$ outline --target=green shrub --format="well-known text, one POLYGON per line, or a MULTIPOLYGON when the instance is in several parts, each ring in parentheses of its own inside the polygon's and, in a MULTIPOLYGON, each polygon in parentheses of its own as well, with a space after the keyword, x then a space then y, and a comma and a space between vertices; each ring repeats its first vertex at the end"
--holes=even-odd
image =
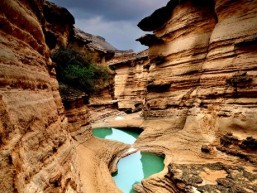
POLYGON ((81 90, 89 94, 94 93, 102 89, 108 85, 112 78, 109 71, 107 67, 101 65, 97 65, 93 60, 90 54, 83 55, 71 49, 66 48, 62 48, 52 54, 52 59, 57 65, 56 69, 57 77, 58 81, 73 87, 81 90))

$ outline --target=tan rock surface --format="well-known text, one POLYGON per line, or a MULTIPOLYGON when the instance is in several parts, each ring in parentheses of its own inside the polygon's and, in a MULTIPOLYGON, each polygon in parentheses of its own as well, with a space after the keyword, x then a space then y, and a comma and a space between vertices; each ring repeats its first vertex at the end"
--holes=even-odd
POLYGON ((144 67, 149 62, 148 60, 147 51, 136 54, 126 54, 122 57, 113 58, 109 63, 110 68, 114 70, 116 74, 114 80, 114 97, 118 103, 118 109, 123 110, 128 112, 132 112, 137 111, 142 109, 142 105, 144 101, 146 90, 147 72, 148 70, 144 67))
POLYGON ((63 108, 58 90, 58 85, 56 79, 50 75, 51 70, 51 63, 49 57, 49 51, 46 46, 43 32, 40 21, 42 18, 43 1, 11 0, 2 0, 0 8, 0 20, 1 24, 0 35, 0 121, 0 190, 5 193, 12 192, 30 193, 41 192, 80 192, 80 186, 79 174, 75 167, 75 161, 76 155, 73 150, 74 146, 67 131, 67 120, 63 114, 63 108))
POLYGON ((93 138, 77 146, 77 151, 79 155, 78 160, 78 168, 80 172, 81 181, 82 185, 82 190, 85 192, 111 193, 118 193, 122 192, 117 188, 111 176, 111 172, 116 171, 116 167, 117 159, 120 158, 129 147, 123 143, 107 140, 93 138))
POLYGON ((178 116, 187 119, 188 115, 199 116, 200 112, 204 115, 209 114, 216 114, 213 123, 213 127, 225 127, 229 130, 236 126, 223 125, 228 122, 235 124, 237 116, 240 120, 238 113, 247 118, 243 121, 245 125, 238 123, 241 127, 245 128, 253 124, 256 99, 256 57, 254 53, 256 52, 255 40, 257 25, 256 10, 256 6, 245 1, 242 3, 233 3, 226 1, 216 1, 215 4, 210 1, 205 3, 201 2, 199 4, 194 1, 185 1, 169 9, 172 14, 163 26, 154 31, 155 36, 164 42, 156 44, 149 47, 149 56, 151 63, 150 71, 148 75, 148 92, 146 98, 146 109, 145 113, 150 117, 171 117, 178 116), (155 59, 162 57, 162 63, 157 63, 155 59))
MULTIPOLYGON (((154 31, 154 36, 146 36, 139 41, 149 45, 149 51, 150 67, 147 76, 147 90, 143 115, 146 119, 141 118, 139 114, 126 116, 121 122, 112 118, 97 122, 95 126, 132 127, 139 127, 145 129, 136 142, 136 147, 145 151, 150 151, 161 154, 165 154, 165 167, 163 171, 143 181, 135 187, 138 192, 208 192, 256 192, 257 188, 256 157, 256 141, 257 135, 256 128, 256 65, 257 59, 256 55, 257 9, 255 1, 206 1, 190 1, 170 1, 166 8, 162 8, 140 23, 144 30, 154 31), (163 12, 165 21, 158 22, 163 12)), ((122 85, 130 85, 128 67, 124 67, 122 73, 118 74, 118 67, 116 78, 122 85)), ((125 86, 115 87, 117 93, 123 88, 126 92, 125 86)), ((129 104, 134 102, 131 97, 129 104)), ((124 96, 130 96, 127 92, 124 96)), ((133 75, 131 80, 137 76, 133 75)))
MULTIPOLYGON (((144 102, 143 113, 126 115, 121 113, 123 120, 118 120, 114 117, 105 118, 118 111, 101 107, 90 113, 94 122, 93 127, 105 126, 134 128, 139 127, 144 130, 134 145, 138 150, 154 152, 165 156, 165 167, 163 171, 148 178, 135 186, 136 191, 144 193, 193 192, 257 192, 256 151, 256 63, 257 1, 250 1, 194 1, 174 1, 169 2, 166 8, 161 9, 146 22, 144 29, 154 31, 154 36, 148 36, 143 42, 149 45, 149 62, 146 55, 140 58, 129 56, 129 61, 118 61, 116 71, 115 95, 118 100, 119 108, 128 108, 134 111, 137 104, 144 102), (154 17, 164 13, 161 23, 154 17)), ((72 108, 64 110, 59 93, 42 27, 43 19, 43 1, 11 0, 13 1, 2 0, 0 10, 0 49, 0 180, 0 190, 6 192, 85 192, 108 193, 119 192, 110 174, 116 170, 117 160, 127 154, 129 146, 118 142, 99 139, 92 137, 88 108, 83 103, 81 98, 70 103, 72 108)), ((63 42, 69 36, 66 34, 63 42)))
MULTIPOLYGON (((69 193, 78 192, 120 192, 116 187, 109 171, 115 171, 116 159, 114 155, 121 156, 128 146, 120 143, 92 138, 89 109, 84 104, 84 94, 77 93, 64 100, 65 110, 63 107, 52 63, 49 57, 49 50, 46 45, 45 38, 41 25, 44 21, 43 14, 43 1, 15 0, 11 1, 3 0, 0 6, 0 20, 1 24, 0 35, 0 124, 0 192, 10 193, 15 192, 27 193, 44 192, 65 192, 69 193)), ((66 44, 68 36, 65 32, 60 34, 60 41, 66 44)))
MULTIPOLYGON (((138 99, 145 100, 145 105, 142 113, 128 115, 120 114, 124 119, 118 121, 115 116, 94 122, 93 127, 105 126, 130 128, 139 127, 145 129, 134 146, 140 150, 165 155, 165 167, 163 171, 150 177, 134 187, 138 192, 147 193, 153 192, 157 193, 182 192, 257 192, 256 153, 256 102, 256 63, 257 59, 255 55, 256 49, 256 6, 247 2, 216 1, 200 2, 192 1, 170 2, 164 11, 169 11, 168 18, 160 27, 148 29, 154 30, 154 36, 147 36, 140 40, 149 45, 149 56, 150 62, 134 63, 134 55, 129 56, 123 62, 122 57, 115 59, 110 65, 116 70, 115 85, 115 94, 120 108, 133 108, 138 99), (143 79, 145 86, 136 84, 139 76, 147 78, 143 79), (151 68, 145 72, 143 66, 151 68), (243 146, 249 143, 249 147, 243 146), (137 92, 137 97, 133 94, 137 92)), ((107 151, 116 147, 108 146, 107 151)), ((110 178, 107 174, 106 179, 110 178)))
MULTIPOLYGON (((177 192, 194 192, 193 190, 200 190, 206 192, 212 192, 219 189, 222 192, 230 191, 235 192, 239 191, 254 192, 257 186, 256 181, 257 177, 256 168, 256 150, 248 152, 240 148, 237 150, 233 145, 228 147, 227 153, 222 153, 218 147, 225 147, 220 144, 220 137, 218 132, 205 129, 200 129, 195 126, 185 128, 181 130, 173 130, 173 125, 180 124, 176 119, 152 119, 144 120, 138 113, 125 116, 122 116, 123 120, 117 120, 116 116, 104 119, 106 121, 99 121, 93 124, 93 127, 99 127, 103 126, 132 128, 139 127, 145 130, 140 134, 139 138, 135 143, 134 147, 142 151, 148 151, 165 156, 165 167, 163 171, 144 180, 134 188, 139 192, 156 192, 160 193, 177 192), (206 153, 201 150, 204 144, 210 144, 210 152, 206 153), (253 159, 251 163, 245 159, 245 154, 253 159), (227 186, 223 183, 230 181, 227 186), (250 189, 245 189, 247 187, 250 189)), ((197 123, 203 128, 208 127, 208 122, 197 123)), ((191 122, 191 126, 196 124, 191 122)))

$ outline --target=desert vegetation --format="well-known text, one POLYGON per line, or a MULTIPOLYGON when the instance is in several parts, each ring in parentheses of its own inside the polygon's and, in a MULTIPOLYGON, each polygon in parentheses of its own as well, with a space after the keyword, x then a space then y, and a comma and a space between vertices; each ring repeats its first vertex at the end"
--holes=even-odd
POLYGON ((90 53, 82 54, 70 48, 61 48, 52 54, 52 59, 56 64, 56 69, 57 77, 58 81, 62 83, 85 92, 88 94, 93 94, 109 85, 110 81, 112 80, 112 76, 107 66, 100 65, 96 63, 90 53))

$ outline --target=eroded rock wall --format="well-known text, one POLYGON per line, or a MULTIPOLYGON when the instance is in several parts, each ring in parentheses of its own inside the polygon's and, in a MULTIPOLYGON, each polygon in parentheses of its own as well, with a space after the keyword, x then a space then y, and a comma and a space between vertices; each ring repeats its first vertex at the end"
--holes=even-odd
POLYGON ((142 109, 144 101, 146 90, 146 85, 148 70, 147 66, 149 62, 147 54, 147 51, 136 54, 124 54, 124 57, 120 56, 116 59, 115 57, 109 64, 110 68, 114 70, 116 74, 114 80, 114 97, 118 103, 118 109, 123 110, 129 112, 134 112, 142 109))
MULTIPOLYGON (((165 8, 156 11, 153 15, 146 18, 138 24, 144 30, 154 31, 155 41, 148 43, 149 47, 150 68, 148 76, 148 80, 146 102, 144 114, 149 117, 172 117, 176 116, 181 119, 180 130, 184 127, 188 116, 211 115, 212 122, 209 126, 217 129, 228 130, 245 129, 254 134, 256 122, 255 123, 256 116, 254 113, 256 110, 256 66, 257 68, 256 45, 257 19, 256 15, 257 9, 256 2, 242 1, 208 1, 170 1, 165 8), (165 9, 167 19, 162 26, 155 25, 151 26, 157 19, 165 9)), ((148 37, 143 37, 139 40, 144 44, 148 37)))
POLYGON ((145 129, 136 142, 136 147, 154 151, 160 149, 166 155, 165 164, 166 175, 162 177, 153 177, 142 181, 136 188, 140 192, 213 192, 217 191, 224 192, 256 192, 256 139, 257 135, 256 118, 256 79, 257 59, 256 55, 257 7, 256 1, 201 1, 189 0, 179 1, 174 0, 169 2, 167 6, 156 11, 150 16, 142 20, 138 25, 144 30, 154 32, 139 39, 141 43, 149 46, 149 53, 150 65, 147 83, 147 90, 143 115, 147 118, 140 123, 145 129), (176 189, 169 189, 175 185, 176 189))
POLYGON ((63 113, 63 108, 58 89, 58 85, 54 75, 49 56, 49 51, 45 43, 45 39, 41 25, 44 20, 42 13, 44 1, 14 0, 2 0, 0 8, 0 21, 1 25, 0 34, 0 125, 0 180, 1 178, 0 188, 1 192, 22 192, 26 193, 45 192, 80 192, 80 182, 78 173, 74 167, 76 155, 73 150, 73 146, 70 135, 67 131, 67 120, 63 113))

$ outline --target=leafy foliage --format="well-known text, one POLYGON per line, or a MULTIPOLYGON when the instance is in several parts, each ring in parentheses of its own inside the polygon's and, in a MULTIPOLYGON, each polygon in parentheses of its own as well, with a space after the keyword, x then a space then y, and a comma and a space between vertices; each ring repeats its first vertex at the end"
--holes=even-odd
POLYGON ((94 93, 102 89, 107 86, 112 78, 109 71, 107 67, 100 65, 96 64, 93 60, 90 54, 81 55, 81 54, 71 49, 67 48, 62 48, 52 54, 52 59, 57 65, 56 69, 58 81, 88 93, 89 94, 94 93))

